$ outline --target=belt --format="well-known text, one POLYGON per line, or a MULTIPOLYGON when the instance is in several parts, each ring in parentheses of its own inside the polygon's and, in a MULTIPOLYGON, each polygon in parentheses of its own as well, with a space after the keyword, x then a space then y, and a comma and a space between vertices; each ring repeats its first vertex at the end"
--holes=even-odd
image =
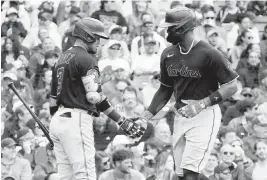
MULTIPOLYGON (((71 108, 61 105, 60 104, 59 108, 64 108, 71 109, 75 111, 75 110, 78 111, 83 112, 95 117, 99 117, 100 114, 96 112, 90 110, 86 110, 77 108, 71 108)), ((66 112, 60 115, 62 117, 66 117, 71 118, 72 116, 71 117, 71 112, 66 112)))

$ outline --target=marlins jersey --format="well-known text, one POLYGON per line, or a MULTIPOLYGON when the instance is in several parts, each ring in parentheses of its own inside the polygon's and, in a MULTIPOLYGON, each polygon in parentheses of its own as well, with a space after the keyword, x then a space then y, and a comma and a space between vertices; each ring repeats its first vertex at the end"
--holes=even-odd
POLYGON ((52 84, 51 96, 57 99, 57 104, 65 107, 72 108, 77 108, 87 110, 93 113, 97 113, 95 105, 89 103, 86 97, 86 93, 81 77, 85 76, 89 70, 94 69, 99 73, 98 69, 97 62, 94 56, 90 54, 84 49, 75 45, 74 47, 64 52, 60 57, 58 61, 55 66, 53 73, 52 84))
POLYGON ((203 41, 199 41, 191 50, 188 54, 181 54, 178 46, 172 46, 164 50, 161 57, 161 61, 160 68, 161 69, 160 76, 161 74, 160 80, 162 84, 168 87, 172 87, 174 91, 174 95, 176 100, 176 107, 179 108, 180 107, 181 99, 188 100, 199 100, 204 98, 208 96, 218 89, 220 85, 227 83, 233 80, 238 77, 238 74, 230 68, 230 62, 217 50, 212 47, 207 43, 203 41))

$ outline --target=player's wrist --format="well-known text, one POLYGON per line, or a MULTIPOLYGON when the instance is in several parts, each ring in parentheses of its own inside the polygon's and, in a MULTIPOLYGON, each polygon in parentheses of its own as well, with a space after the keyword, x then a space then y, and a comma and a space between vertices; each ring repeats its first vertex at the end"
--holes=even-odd
POLYGON ((140 119, 147 121, 151 120, 153 117, 154 116, 150 111, 146 110, 141 116, 140 119))

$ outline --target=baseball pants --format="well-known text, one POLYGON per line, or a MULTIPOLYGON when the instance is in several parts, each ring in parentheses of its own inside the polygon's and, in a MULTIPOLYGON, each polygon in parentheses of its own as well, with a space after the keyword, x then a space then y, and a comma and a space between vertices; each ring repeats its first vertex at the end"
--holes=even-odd
POLYGON ((79 109, 75 109, 60 107, 52 118, 50 125, 50 136, 54 143, 54 149, 56 157, 57 163, 58 172, 61 180, 96 180, 95 159, 94 135, 93 130, 93 117, 87 113, 87 111, 79 109), (68 116, 65 116, 67 112, 68 116))
POLYGON ((219 130, 222 115, 220 109, 218 105, 214 105, 205 109, 193 118, 187 118, 180 116, 182 115, 177 114, 174 121, 174 129, 172 142, 173 148, 173 154, 176 168, 175 173, 180 176, 183 176, 183 169, 191 170, 191 171, 200 173, 204 167, 213 148, 214 143, 216 139, 217 134, 219 130))

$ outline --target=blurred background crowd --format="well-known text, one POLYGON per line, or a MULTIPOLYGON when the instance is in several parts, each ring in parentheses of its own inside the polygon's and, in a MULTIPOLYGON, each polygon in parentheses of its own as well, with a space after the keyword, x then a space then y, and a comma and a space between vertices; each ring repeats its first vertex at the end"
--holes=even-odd
MULTIPOLYGON (((201 174, 201 178, 208 177, 213 180, 267 180, 267 40, 267 1, 238 1, 234 0, 220 1, 207 0, 203 1, 142 0, 136 1, 129 0, 59 1, 5 1, 1 0, 1 84, 1 127, 2 139, 1 144, 2 152, 1 161, 2 179, 9 180, 28 180, 57 179, 57 168, 54 152, 47 147, 48 141, 27 110, 18 98, 7 86, 10 82, 14 82, 15 87, 48 129, 51 118, 49 107, 50 84, 52 77, 52 68, 59 58, 62 52, 71 47, 75 41, 71 34, 74 24, 83 17, 92 17, 98 19, 104 23, 106 33, 110 36, 109 40, 102 41, 97 57, 102 77, 103 91, 108 97, 119 113, 126 117, 139 117, 149 105, 155 92, 159 86, 159 66, 161 51, 170 45, 165 40, 167 30, 157 27, 164 19, 166 10, 180 6, 185 6, 194 10, 201 24, 195 30, 196 36, 202 40, 207 42, 227 57, 239 75, 239 90, 234 96, 220 104, 223 116, 221 127, 212 153, 205 168, 201 174)), ((118 179, 142 180, 146 179, 167 180, 171 179, 175 169, 170 146, 173 129, 173 122, 175 114, 172 110, 174 98, 157 114, 139 143, 133 143, 120 131, 115 123, 102 114, 94 119, 94 123, 96 155, 96 169, 99 180, 116 180, 111 172, 115 172, 118 179), (123 173, 131 174, 124 178, 123 173)))

